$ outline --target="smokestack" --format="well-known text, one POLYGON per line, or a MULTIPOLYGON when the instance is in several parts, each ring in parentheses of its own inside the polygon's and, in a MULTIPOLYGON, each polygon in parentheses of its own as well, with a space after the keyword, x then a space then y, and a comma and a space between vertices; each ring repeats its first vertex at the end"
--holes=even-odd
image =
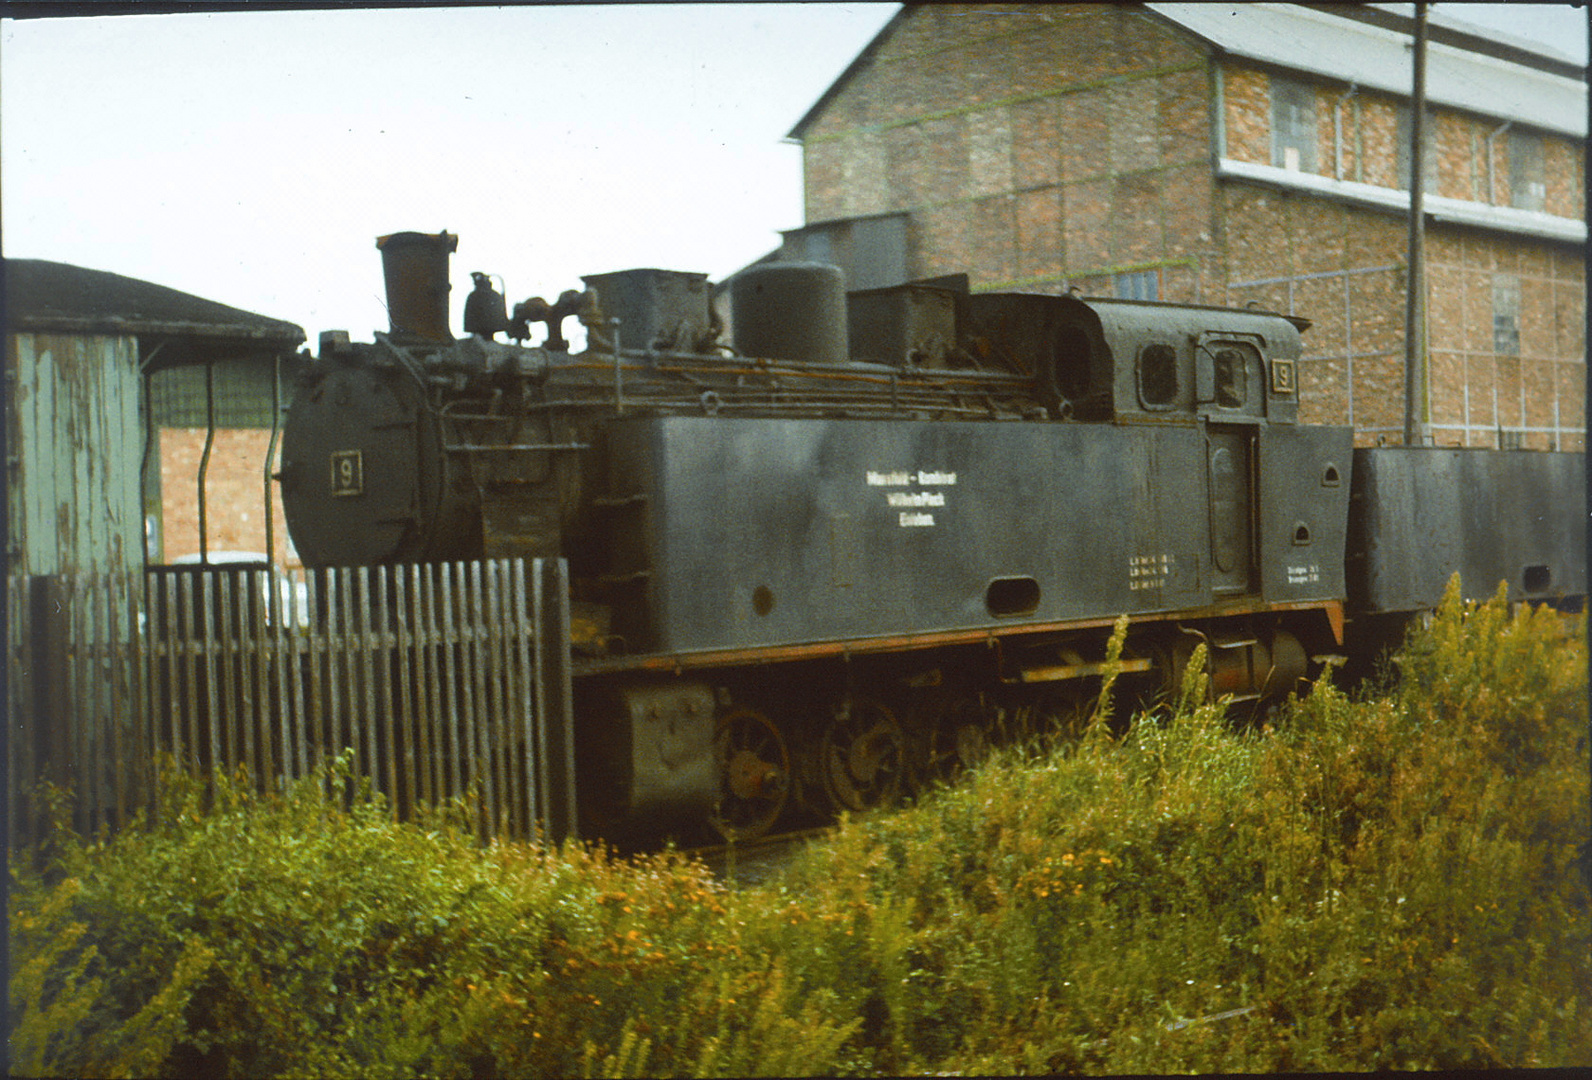
POLYGON ((458 237, 444 231, 438 234, 402 232, 379 237, 375 244, 382 253, 387 303, 391 333, 442 343, 454 341, 449 326, 449 256, 457 249, 458 237))

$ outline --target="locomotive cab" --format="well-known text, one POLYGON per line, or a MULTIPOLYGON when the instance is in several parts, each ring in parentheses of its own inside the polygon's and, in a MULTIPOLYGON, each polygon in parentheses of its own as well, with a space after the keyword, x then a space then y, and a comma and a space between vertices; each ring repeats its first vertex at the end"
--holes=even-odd
POLYGON ((1301 349, 1301 333, 1310 323, 1272 313, 1098 298, 1070 301, 1062 310, 1064 339, 1089 347, 1088 368, 1102 371, 1109 388, 1110 418, 1121 423, 1164 421, 1184 424, 1192 418, 1218 424, 1293 424, 1297 418, 1297 364, 1301 349))
POLYGON ((1052 419, 1129 423, 1162 420, 1179 424, 1194 416, 1216 423, 1295 423, 1297 418, 1297 365, 1308 320, 1266 312, 1089 297, 1012 293, 969 293, 964 275, 848 294, 851 354, 855 359, 938 368, 974 367, 1012 372, 1031 378, 1034 396, 1052 419))

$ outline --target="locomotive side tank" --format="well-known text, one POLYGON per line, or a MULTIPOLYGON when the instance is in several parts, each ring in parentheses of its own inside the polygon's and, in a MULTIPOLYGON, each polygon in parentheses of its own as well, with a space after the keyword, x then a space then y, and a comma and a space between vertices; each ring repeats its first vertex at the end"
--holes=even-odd
POLYGON ((1234 611, 1333 605, 1343 593, 1343 550, 1349 491, 1342 478, 1351 449, 1348 431, 1214 430, 1193 424, 1119 425, 748 420, 730 424, 702 418, 669 417, 618 421, 609 433, 617 500, 627 500, 644 611, 630 642, 644 652, 743 649, 840 639, 1006 628, 1016 625, 1213 608, 1234 611), (1266 492, 1256 491, 1256 472, 1271 481, 1266 492))
MULTIPOLYGON (((576 762, 584 832, 616 833, 707 820, 732 839, 765 831, 790 810, 864 809, 890 801, 912 782, 976 760, 989 737, 1084 713, 1103 670, 1106 640, 1118 615, 1132 617, 1121 668, 1147 697, 1176 686, 1196 645, 1206 645, 1213 693, 1251 701, 1289 693, 1316 658, 1342 653, 1350 598, 1370 617, 1431 591, 1399 582, 1398 566, 1425 559, 1443 580, 1457 567, 1422 551, 1408 510, 1462 475, 1429 453, 1414 468, 1354 450, 1350 428, 1297 423, 1302 320, 1262 311, 1014 293, 971 294, 956 277, 848 295, 835 268, 795 263, 752 267, 733 280, 723 327, 704 275, 653 269, 593 275, 552 303, 533 297, 507 319, 486 274, 476 273, 474 333, 454 340, 433 325, 456 237, 398 233, 377 244, 426 280, 391 293, 393 329, 364 344, 330 332, 295 395, 283 436, 282 493, 290 531, 307 566, 509 556, 567 558, 575 627, 576 762), (587 328, 588 348, 571 353, 561 324, 573 316, 587 328), (547 324, 541 345, 526 346, 534 322, 547 324)), ((1519 454, 1518 503, 1538 512, 1500 540, 1497 560, 1463 559, 1466 571, 1506 566, 1528 596, 1586 589, 1561 549, 1585 531, 1582 517, 1537 506, 1564 477, 1524 460, 1580 457, 1519 454)))

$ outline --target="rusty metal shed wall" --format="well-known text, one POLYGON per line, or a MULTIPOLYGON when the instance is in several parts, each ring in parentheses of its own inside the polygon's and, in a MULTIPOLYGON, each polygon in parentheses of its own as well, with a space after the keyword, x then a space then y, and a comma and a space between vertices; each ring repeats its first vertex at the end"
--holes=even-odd
POLYGON ((142 570, 144 517, 140 481, 143 445, 137 339, 129 336, 17 333, 7 335, 7 449, 10 468, 8 487, 8 552, 11 572, 30 575, 135 571, 142 570))

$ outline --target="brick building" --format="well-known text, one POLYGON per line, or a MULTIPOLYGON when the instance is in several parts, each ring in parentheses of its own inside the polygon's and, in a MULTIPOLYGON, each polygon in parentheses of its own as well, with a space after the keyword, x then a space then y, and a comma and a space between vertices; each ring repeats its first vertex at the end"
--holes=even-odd
MULTIPOLYGON (((854 290, 967 271, 975 291, 1065 292, 1235 306, 1253 303, 1313 319, 1301 368, 1302 420, 1354 424, 1360 444, 1402 439, 1412 20, 1398 5, 1151 4, 1114 5, 906 5, 790 132, 804 149, 805 226, 788 232, 777 258, 835 261, 854 290)), ((1438 444, 1584 449, 1586 70, 1568 60, 1433 16, 1429 27, 1426 195, 1428 421, 1438 444)))

